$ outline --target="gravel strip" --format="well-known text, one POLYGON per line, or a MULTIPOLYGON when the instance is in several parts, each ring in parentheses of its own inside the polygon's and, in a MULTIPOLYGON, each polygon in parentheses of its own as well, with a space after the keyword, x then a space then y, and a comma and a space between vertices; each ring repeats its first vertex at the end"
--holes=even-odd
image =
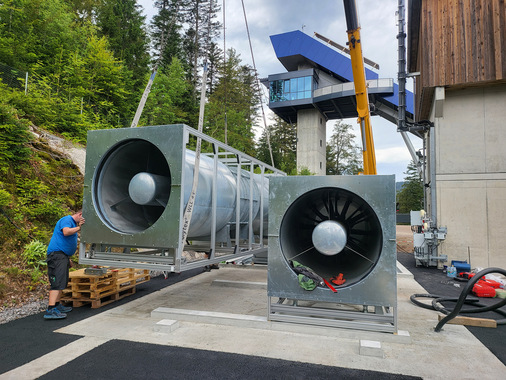
POLYGON ((0 324, 4 324, 17 319, 23 318, 27 316, 39 313, 47 309, 47 300, 39 300, 33 299, 26 302, 19 306, 12 307, 6 308, 2 307, 0 310, 0 324))

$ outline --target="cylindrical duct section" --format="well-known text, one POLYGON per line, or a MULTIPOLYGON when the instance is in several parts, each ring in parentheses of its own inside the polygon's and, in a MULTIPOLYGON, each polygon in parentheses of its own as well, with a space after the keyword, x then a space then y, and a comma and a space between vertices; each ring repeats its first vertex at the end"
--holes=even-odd
MULTIPOLYGON (((171 180, 171 168, 163 153, 153 143, 140 139, 128 139, 112 147, 103 157, 94 173, 92 194, 95 208, 102 221, 114 231, 124 234, 134 234, 142 232, 157 222, 167 206, 172 187, 171 180)), ((213 178, 216 178, 217 197, 216 216, 216 231, 235 223, 237 196, 237 172, 218 161, 216 170, 213 158, 201 154, 199 166, 199 178, 188 238, 205 237, 211 235, 213 178)), ((252 219, 257 225, 260 214, 260 192, 258 180, 253 180, 251 195, 250 175, 248 171, 241 170, 239 178, 240 198, 240 223, 249 222, 250 199, 253 199, 252 219)), ((192 187, 195 164, 195 152, 186 149, 185 160, 182 170, 184 170, 184 204, 187 204, 192 187)), ((268 216, 268 192, 264 191, 264 217, 268 216)), ((264 178, 265 182, 268 190, 268 179, 264 178)))
MULTIPOLYGON (((251 188, 250 186, 251 182, 251 173, 241 169, 239 189, 240 193, 240 209, 239 222, 244 225, 249 222, 250 200, 252 200, 252 216, 253 225, 259 225, 260 195, 260 190, 254 175, 251 188)), ((229 169, 233 174, 235 179, 237 176, 237 168, 231 166, 229 169)), ((236 216, 234 212, 231 222, 235 225, 236 221, 236 216)), ((268 193, 263 195, 268 203, 268 193)), ((258 229, 253 232, 258 233, 258 229)))
POLYGON ((381 254, 383 241, 383 234, 380 222, 376 214, 369 204, 358 195, 341 188, 323 187, 308 192, 302 195, 293 202, 286 212, 281 222, 279 235, 281 250, 287 261, 295 260, 315 271, 319 276, 328 279, 343 273, 346 280, 342 287, 351 286, 367 276, 372 271, 379 259, 381 254))
MULTIPOLYGON (((188 238, 208 236, 211 232, 212 212, 212 185, 214 170, 214 160, 207 156, 201 154, 199 166, 199 178, 194 207, 190 224, 190 228, 188 234, 188 238)), ((216 174, 217 194, 217 204, 216 229, 219 230, 225 226, 235 216, 236 196, 236 178, 226 166, 218 162, 216 174)), ((186 207, 192 188, 195 164, 195 152, 190 150, 186 150, 184 196, 184 203, 186 207)))
MULTIPOLYGON (((260 192, 263 193, 263 236, 266 237, 268 233, 268 226, 269 204, 269 180, 266 176, 262 176, 258 174, 254 174, 254 179, 260 192)), ((260 234, 260 208, 261 206, 259 201, 259 210, 257 216, 253 221, 253 230, 255 234, 260 234)))

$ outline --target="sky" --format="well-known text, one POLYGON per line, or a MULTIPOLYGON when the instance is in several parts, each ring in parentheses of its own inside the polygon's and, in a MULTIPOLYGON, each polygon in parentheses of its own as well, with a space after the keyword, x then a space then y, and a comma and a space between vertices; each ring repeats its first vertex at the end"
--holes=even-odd
MULTIPOLYGON (((287 72, 277 59, 269 37, 276 34, 299 30, 311 36, 316 32, 343 46, 346 46, 347 36, 343 2, 339 0, 225 0, 225 21, 226 49, 233 47, 240 55, 243 64, 253 65, 242 4, 244 3, 255 63, 259 78, 265 78, 269 75, 287 72)), ((398 59, 397 38, 398 31, 397 18, 398 0, 356 0, 361 28, 362 47, 364 56, 379 64, 380 68, 377 72, 380 78, 392 78, 397 82, 398 59)), ((371 120, 376 156, 378 174, 385 175, 394 174, 397 181, 403 181, 411 157, 396 125, 375 115, 371 120)), ((148 20, 156 13, 151 0, 137 0, 148 20)), ((343 121, 353 126, 357 145, 361 147, 360 131, 355 118, 343 121)), ((416 150, 422 146, 422 140, 410 134, 410 139, 416 150)), ((327 124, 327 139, 330 138, 335 121, 329 120, 327 124)), ((220 23, 223 19, 223 0, 217 0, 222 9, 219 13, 220 23)), ((269 122, 270 111, 265 103, 264 108, 269 122)), ((407 89, 412 90, 412 80, 408 78, 407 89)), ((223 48, 223 33, 218 45, 223 48)))

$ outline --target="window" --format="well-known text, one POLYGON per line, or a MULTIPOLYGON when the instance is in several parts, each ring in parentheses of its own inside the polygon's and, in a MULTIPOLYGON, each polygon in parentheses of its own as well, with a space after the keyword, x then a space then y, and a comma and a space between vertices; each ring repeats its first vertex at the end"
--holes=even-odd
POLYGON ((312 76, 305 76, 307 77, 294 78, 283 80, 279 80, 270 82, 270 102, 277 102, 293 100, 306 99, 311 98, 312 94, 312 86, 313 80, 312 76))

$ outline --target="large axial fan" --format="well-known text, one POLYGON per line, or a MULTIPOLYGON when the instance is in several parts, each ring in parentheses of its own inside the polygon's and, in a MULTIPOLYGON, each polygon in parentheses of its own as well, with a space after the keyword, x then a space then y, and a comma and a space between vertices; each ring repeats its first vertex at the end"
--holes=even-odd
POLYGON ((154 145, 147 141, 139 139, 127 139, 110 149, 99 164, 93 180, 93 198, 99 216, 108 227, 117 232, 131 234, 143 231, 155 223, 161 216, 167 204, 170 193, 171 179, 169 166, 161 151, 154 145))
POLYGON ((346 274, 346 283, 342 286, 349 286, 363 279, 375 266, 380 256, 383 242, 381 225, 376 214, 369 204, 356 194, 344 189, 332 187, 324 187, 307 192, 295 200, 288 209, 282 220, 280 228, 280 239, 281 251, 288 261, 295 260, 313 270, 322 277, 328 279, 340 273, 346 274))
POLYGON ((382 306, 392 306, 396 304, 395 210, 395 176, 290 176, 281 178, 273 178, 270 183, 269 198, 269 242, 268 293, 270 297, 300 300, 382 306), (320 278, 324 279, 335 288, 335 293, 327 286, 320 286, 309 292, 300 286, 294 266, 294 261, 312 270, 320 278), (339 281, 341 273, 345 282, 339 281))

